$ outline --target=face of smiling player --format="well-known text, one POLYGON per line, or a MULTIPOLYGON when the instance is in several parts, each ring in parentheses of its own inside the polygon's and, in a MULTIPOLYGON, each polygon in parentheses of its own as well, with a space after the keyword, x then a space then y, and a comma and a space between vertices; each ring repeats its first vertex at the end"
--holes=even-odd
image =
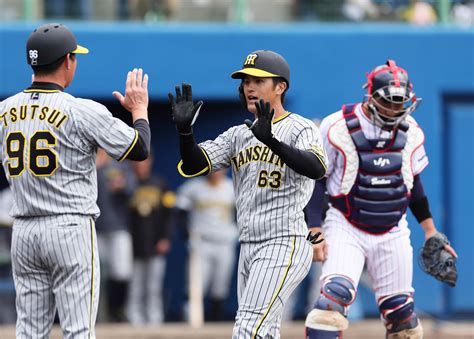
POLYGON ((250 76, 246 76, 242 81, 242 83, 244 94, 247 104, 247 108, 250 113, 256 114, 256 110, 255 103, 262 99, 266 102, 270 102, 270 107, 275 108, 276 113, 282 109, 281 96, 284 92, 286 88, 286 82, 281 82, 275 85, 273 78, 268 77, 266 78, 250 76))

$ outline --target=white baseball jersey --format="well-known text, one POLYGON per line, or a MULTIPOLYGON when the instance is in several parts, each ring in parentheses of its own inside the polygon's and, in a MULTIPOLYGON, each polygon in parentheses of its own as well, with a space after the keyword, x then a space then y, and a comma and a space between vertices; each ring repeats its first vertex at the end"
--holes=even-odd
POLYGON ((57 84, 42 83, 6 99, 0 106, 0 134, 2 163, 14 196, 11 214, 14 218, 12 242, 12 268, 17 296, 17 338, 49 337, 57 307, 65 338, 95 338, 94 329, 98 305, 100 273, 94 220, 100 214, 97 205, 97 180, 95 162, 97 147, 103 148, 115 159, 124 159, 136 142, 138 135, 135 130, 116 118, 103 106, 93 101, 76 98, 63 92, 57 84))
POLYGON ((175 206, 176 207, 190 212, 190 231, 197 234, 203 239, 207 239, 212 242, 233 242, 237 240, 237 227, 234 220, 235 198, 232 181, 226 177, 222 178, 218 185, 212 186, 205 178, 199 177, 185 182, 178 190, 175 206))
MULTIPOLYGON (((323 265, 322 278, 331 274, 340 274, 350 277, 357 285, 365 263, 372 280, 374 289, 377 298, 387 295, 404 292, 412 292, 412 265, 413 251, 409 240, 410 231, 408 227, 405 213, 399 222, 397 227, 392 228, 388 233, 377 235, 367 233, 350 224, 339 210, 330 206, 323 224, 324 235, 329 248, 328 258, 323 265)), ((345 123, 342 110, 330 115, 323 120, 320 126, 328 159, 327 188, 329 195, 334 196, 345 194, 350 187, 346 187, 346 171, 354 171, 350 164, 331 140, 332 130, 338 123, 345 123)), ((405 156, 410 161, 409 166, 412 172, 413 176, 421 173, 428 164, 428 159, 423 144, 425 138, 415 138, 417 144, 411 146, 412 152, 405 156)), ((362 130, 367 139, 392 138, 392 133, 374 125, 371 119, 364 114, 360 104, 355 108, 355 113, 359 119, 362 130)), ((406 119, 412 129, 419 128, 414 118, 410 116, 406 119)), ((353 143, 349 135, 348 143, 353 143)))
MULTIPOLYGON (((241 242, 251 241, 255 242, 283 236, 306 236, 307 228, 304 219, 303 209, 308 202, 314 188, 314 180, 299 174, 286 166, 280 158, 265 145, 255 138, 253 134, 246 125, 240 125, 231 128, 213 140, 206 141, 200 144, 207 154, 213 171, 232 166, 233 182, 236 196, 237 216, 241 242)), ((287 113, 273 123, 273 133, 276 139, 291 146, 302 150, 315 151, 319 154, 321 161, 325 161, 320 132, 313 122, 296 114, 287 113)))
MULTIPOLYGON (((287 299, 309 271, 312 257, 312 246, 305 238, 307 234, 307 228, 304 218, 303 209, 308 202, 314 188, 314 180, 299 174, 290 168, 264 144, 258 141, 246 125, 239 125, 228 130, 212 141, 207 141, 200 144, 207 155, 212 171, 232 166, 233 182, 236 196, 237 220, 242 245, 239 260, 238 291, 239 306, 233 331, 233 338, 262 338, 267 337, 278 338, 283 309, 287 299)), ((319 131, 313 122, 298 115, 287 112, 273 122, 272 128, 275 138, 286 144, 299 149, 313 152, 323 164, 326 160, 319 131)))
POLYGON ((79 214, 97 217, 100 213, 96 203, 97 197, 97 181, 95 159, 97 146, 103 148, 115 159, 124 159, 137 140, 137 132, 112 115, 103 105, 90 100, 76 98, 59 90, 49 90, 45 93, 34 90, 27 90, 5 100, 0 107, 0 136, 3 167, 15 197, 12 212, 13 217, 29 217, 65 214, 79 214))

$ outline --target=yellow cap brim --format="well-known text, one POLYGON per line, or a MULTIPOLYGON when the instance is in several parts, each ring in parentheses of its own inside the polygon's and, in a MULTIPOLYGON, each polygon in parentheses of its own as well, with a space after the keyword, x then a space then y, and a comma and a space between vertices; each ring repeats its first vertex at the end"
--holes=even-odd
POLYGON ((70 53, 79 54, 88 54, 89 52, 90 51, 86 48, 82 46, 78 45, 77 44, 77 48, 73 51, 70 53))
POLYGON ((245 68, 231 74, 231 77, 235 79, 243 78, 246 75, 248 75, 256 77, 280 77, 280 76, 260 69, 254 68, 245 68))

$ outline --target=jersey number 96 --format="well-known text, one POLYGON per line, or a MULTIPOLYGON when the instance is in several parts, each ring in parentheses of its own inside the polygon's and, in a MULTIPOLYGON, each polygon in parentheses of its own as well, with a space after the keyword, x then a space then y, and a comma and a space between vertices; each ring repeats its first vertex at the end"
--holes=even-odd
POLYGON ((58 154, 52 149, 56 144, 56 137, 49 131, 37 131, 31 137, 28 144, 24 135, 20 132, 13 132, 9 133, 6 139, 6 152, 8 156, 8 171, 10 177, 15 177, 21 175, 25 169, 25 158, 27 158, 29 172, 36 176, 49 176, 53 174, 58 167, 58 154), (27 157, 23 155, 27 152, 27 157), (41 145, 47 145, 45 147, 41 145))

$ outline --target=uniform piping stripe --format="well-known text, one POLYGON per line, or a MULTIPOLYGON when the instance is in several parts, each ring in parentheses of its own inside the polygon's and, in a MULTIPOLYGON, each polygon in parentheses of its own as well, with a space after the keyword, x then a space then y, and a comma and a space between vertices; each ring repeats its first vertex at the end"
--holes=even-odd
POLYGON ((135 145, 138 139, 138 132, 139 131, 135 130, 135 135, 134 139, 132 143, 126 151, 119 159, 118 161, 123 161, 128 155, 131 151, 135 145))
POLYGON ((34 89, 28 89, 30 90, 25 90, 22 92, 29 93, 36 93, 34 92, 41 93, 57 93, 62 91, 58 90, 50 90, 34 89))
POLYGON ((185 174, 183 170, 182 169, 183 162, 181 159, 177 166, 178 171, 180 174, 181 175, 186 178, 190 178, 194 177, 199 176, 205 173, 211 169, 211 163, 209 158, 206 152, 200 147, 201 150, 205 157, 208 164, 206 167, 197 173, 195 174, 185 174))
POLYGON ((274 120, 273 119, 273 124, 274 124, 284 119, 290 115, 292 113, 288 111, 287 110, 284 114, 274 120))
POLYGON ((316 156, 322 165, 325 171, 326 173, 327 171, 327 167, 324 161, 324 158, 315 151, 313 150, 307 150, 316 156))
POLYGON ((252 334, 252 339, 255 339, 259 329, 260 329, 261 325, 267 316, 271 308, 275 302, 282 288, 288 274, 288 273, 293 261, 293 257, 295 250, 295 248, 296 236, 293 236, 291 253, 290 255, 290 259, 282 280, 267 309, 262 317, 258 323, 255 329, 252 334))
POLYGON ((91 279, 91 293, 90 297, 89 318, 89 336, 88 334, 89 339, 91 338, 92 328, 93 309, 94 297, 94 266, 95 255, 94 250, 94 223, 91 219, 90 221, 91 239, 91 257, 92 263, 91 261, 92 266, 91 279))

